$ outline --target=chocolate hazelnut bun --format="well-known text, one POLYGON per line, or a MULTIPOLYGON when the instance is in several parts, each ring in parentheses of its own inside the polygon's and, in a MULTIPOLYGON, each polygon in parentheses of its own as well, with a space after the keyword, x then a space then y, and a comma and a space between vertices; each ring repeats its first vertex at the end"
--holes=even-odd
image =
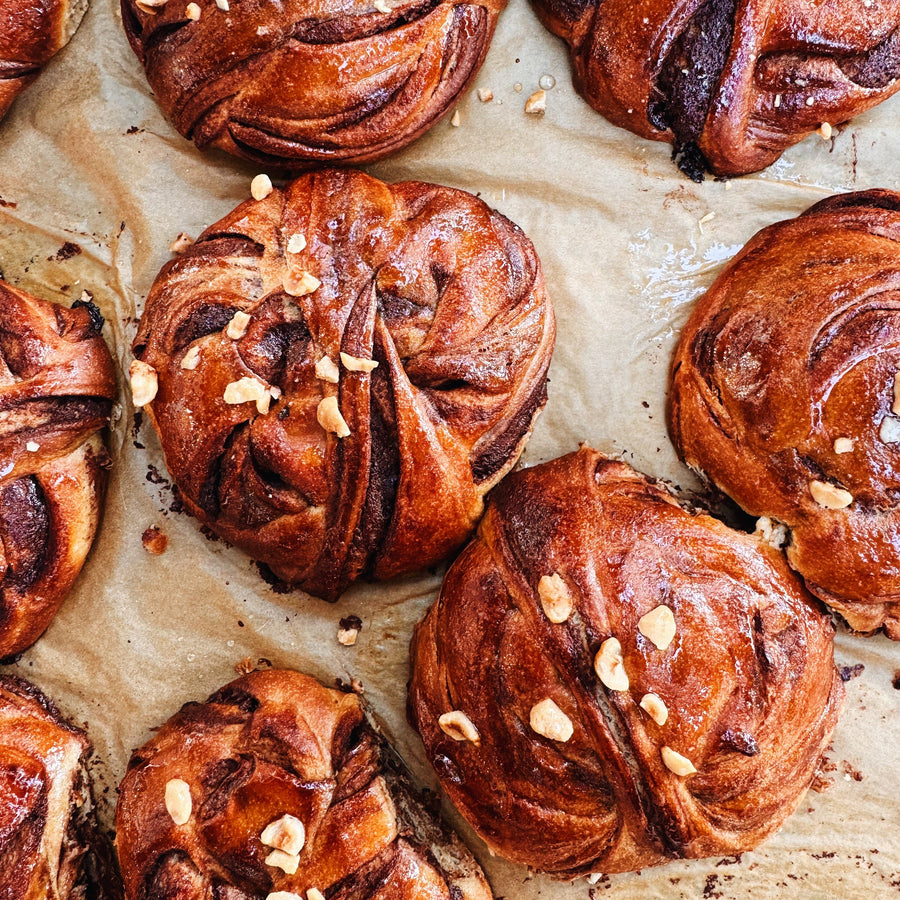
POLYGON ((329 689, 307 676, 288 670, 266 670, 245 675, 222 688, 203 703, 188 703, 134 753, 121 786, 117 814, 117 848, 128 900, 190 900, 217 897, 239 900, 342 898, 349 900, 489 900, 492 896, 480 868, 458 838, 429 813, 407 783, 399 760, 366 720, 357 696, 329 689))
POLYGON ((116 900, 122 893, 112 861, 112 847, 96 826, 86 764, 92 747, 85 733, 66 721, 55 706, 34 685, 16 676, 0 675, 0 861, 0 896, 14 900, 53 898, 60 900, 116 900))
POLYGON ((334 0, 230 0, 122 0, 122 19, 129 42, 145 70, 155 96, 176 129, 203 150, 212 146, 265 166, 297 170, 317 165, 370 162, 405 147, 451 110, 482 65, 505 0, 380 0, 345 3, 334 0))
POLYGON ((109 461, 100 433, 108 423, 116 389, 114 366, 108 349, 100 335, 103 320, 94 304, 78 301, 70 309, 38 299, 0 280, 0 524, 0 659, 25 650, 44 632, 78 576, 93 541, 100 515, 109 461))
POLYGON ((48 62, 70 39, 76 30, 88 6, 87 0, 41 0, 37 3, 30 0, 0 0, 0 120, 4 116, 17 96, 35 80, 48 62))
POLYGON ((546 377, 556 330, 534 246, 517 227, 467 192, 416 182, 388 185, 357 172, 332 170, 305 176, 259 200, 248 201, 210 228, 179 258, 165 265, 152 287, 135 341, 132 383, 137 403, 147 406, 186 507, 209 528, 266 565, 282 580, 320 597, 334 599, 360 576, 380 580, 437 564, 464 543, 482 514, 484 496, 515 464, 546 397, 546 377))
POLYGON ((672 0, 589 0, 580 4, 557 0, 533 0, 542 22, 570 45, 576 90, 612 123, 646 138, 671 142, 679 168, 699 182, 706 170, 721 176, 744 175, 768 167, 787 149, 820 128, 830 129, 879 104, 900 89, 900 27, 895 0, 832 0, 824 3, 790 0, 776 4, 770 0, 691 0, 677 3, 672 0))
POLYGON ((587 449, 513 474, 495 490, 476 536, 448 571, 438 600, 415 630, 408 714, 448 796, 495 853, 560 878, 637 870, 675 859, 728 855, 752 849, 780 827, 803 797, 836 723, 844 690, 833 660, 833 627, 775 549, 755 537, 732 530, 710 516, 682 509, 668 492, 624 464, 587 449))
POLYGON ((883 626, 890 638, 900 640, 900 194, 887 190, 839 195, 818 203, 800 217, 768 227, 754 237, 722 273, 696 307, 681 336, 673 362, 668 412, 670 434, 682 459, 758 518, 760 528, 786 545, 787 558, 813 593, 840 613, 854 630, 869 633, 883 626))

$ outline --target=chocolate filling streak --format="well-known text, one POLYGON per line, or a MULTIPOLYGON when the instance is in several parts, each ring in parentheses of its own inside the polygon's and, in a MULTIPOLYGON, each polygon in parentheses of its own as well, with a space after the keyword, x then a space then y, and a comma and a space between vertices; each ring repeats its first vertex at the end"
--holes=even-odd
MULTIPOLYGON (((0 535, 7 568, 0 586, 0 590, 3 594, 10 588, 21 591, 29 587, 39 578, 48 554, 51 537, 49 512, 44 494, 36 478, 26 477, 13 482, 0 490, 0 535)), ((0 608, 0 632, 3 627, 4 611, 0 608)))
POLYGON ((900 77, 900 28, 898 28, 882 43, 868 53, 836 60, 846 76, 863 88, 872 89, 882 89, 888 87, 892 82, 900 77))

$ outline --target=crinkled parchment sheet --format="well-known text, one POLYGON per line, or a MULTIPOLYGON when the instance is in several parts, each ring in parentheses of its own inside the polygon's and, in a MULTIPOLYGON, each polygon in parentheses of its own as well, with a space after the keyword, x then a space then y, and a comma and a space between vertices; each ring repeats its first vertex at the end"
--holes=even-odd
MULTIPOLYGON (((445 120, 406 152, 369 170, 385 180, 422 179, 469 189, 516 221, 537 245, 558 316, 558 340, 551 370, 550 399, 524 457, 530 465, 572 450, 583 439, 649 473, 691 486, 666 437, 663 412, 667 365, 680 327, 694 302, 738 248, 762 226, 799 213, 831 192, 872 187, 898 188, 899 97, 854 122, 830 143, 814 135, 762 175, 695 186, 672 167, 668 146, 646 142, 607 124, 574 94, 562 44, 542 29, 524 0, 511 0, 476 86, 493 90, 494 101, 482 104, 473 89, 459 105, 459 127, 445 120), (524 102, 544 74, 556 78, 543 119, 524 115, 524 102)), ((354 587, 336 606, 271 591, 245 556, 203 536, 194 520, 173 511, 159 445, 146 423, 136 432, 125 392, 111 442, 114 468, 99 538, 73 594, 43 639, 7 670, 32 678, 77 720, 86 723, 95 744, 107 818, 130 752, 185 701, 204 698, 235 675, 235 664, 248 657, 308 671, 328 683, 356 678, 417 777, 433 784, 421 747, 404 720, 407 650, 412 627, 435 597, 440 578, 432 573, 383 585, 354 587), (335 640, 339 619, 352 613, 365 622, 356 647, 344 648, 335 640), (166 554, 153 557, 142 548, 141 534, 154 524, 169 537, 166 554)), ((46 298, 70 302, 89 289, 107 317, 104 333, 123 371, 144 298, 178 231, 196 235, 246 197, 255 170, 222 155, 202 156, 164 121, 121 31, 116 0, 95 0, 77 35, 0 126, 0 265, 7 280, 46 298)), ((847 701, 829 756, 826 791, 810 792, 778 836, 741 858, 675 864, 631 875, 563 885, 491 857, 470 831, 463 830, 499 896, 514 900, 602 897, 889 897, 900 891, 900 805, 896 798, 899 694, 892 686, 900 649, 883 638, 857 639, 843 631, 836 642, 839 664, 865 667, 847 683, 847 701)))

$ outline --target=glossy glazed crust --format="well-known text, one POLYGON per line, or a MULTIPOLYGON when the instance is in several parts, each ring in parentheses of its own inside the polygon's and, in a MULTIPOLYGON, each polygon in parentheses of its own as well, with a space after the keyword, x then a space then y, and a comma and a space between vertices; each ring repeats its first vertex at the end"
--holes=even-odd
POLYGON ((838 125, 883 101, 900 88, 900 33, 895 0, 875 0, 868 4, 851 0, 654 0, 638 3, 627 0, 533 0, 544 25, 569 43, 577 88, 588 102, 611 121, 644 137, 675 143, 681 152, 680 164, 692 177, 701 178, 704 167, 721 177, 760 171, 824 123, 838 125))
POLYGON ((127 896, 131 900, 193 900, 226 897, 230 900, 263 900, 270 892, 283 891, 305 897, 311 887, 336 900, 491 900, 491 893, 478 866, 459 840, 429 815, 403 783, 389 751, 366 722, 357 696, 328 689, 312 678, 284 669, 248 674, 227 685, 202 704, 188 703, 133 755, 121 787, 117 815, 117 845, 127 896), (297 871, 292 875, 264 862, 270 850, 259 841, 265 827, 288 813, 301 821, 306 831, 297 871), (188 783, 192 800, 191 818, 177 827, 165 807, 166 784, 174 778, 188 783))
POLYGON ((883 626, 891 638, 900 639, 900 514, 896 505, 900 483, 900 445, 881 436, 894 420, 894 375, 900 367, 900 195, 885 190, 830 197, 798 218, 773 225, 754 237, 700 300, 682 334, 673 362, 668 414, 670 433, 682 458, 727 493, 752 516, 767 516, 789 527, 788 559, 813 592, 839 612, 855 630, 869 632, 883 626), (824 508, 813 498, 810 485, 817 480, 849 492, 853 501, 843 509, 824 508), (853 441, 849 452, 836 452, 839 437, 853 441))
POLYGON ((16 97, 35 80, 52 56, 66 44, 78 26, 87 7, 87 0, 0 0, 0 118, 3 117, 16 97))
POLYGON ((368 0, 235 0, 229 12, 218 9, 214 0, 198 0, 200 20, 191 21, 181 0, 150 7, 137 0, 122 0, 123 22, 132 47, 143 64, 157 99, 179 132, 202 148, 215 147, 258 163, 297 170, 323 164, 368 162, 405 147, 448 112, 481 67, 505 1, 393 0, 381 12, 368 0))
POLYGON ((78 900, 85 897, 111 900, 119 894, 104 867, 109 851, 95 831, 85 764, 91 745, 84 733, 67 722, 55 707, 35 686, 17 677, 0 674, 0 860, 0 896, 22 900, 78 900))
POLYGON ((665 492, 627 466, 587 449, 513 474, 496 489, 475 539, 448 571, 439 599, 414 633, 408 713, 451 800, 495 852, 540 871, 567 878, 640 869, 672 859, 732 854, 753 848, 780 827, 805 792, 836 721, 844 692, 832 658, 833 629, 775 550, 704 515, 687 513, 665 492), (599 646, 611 636, 620 640, 629 690, 608 690, 592 667, 599 646), (536 594, 541 577, 560 575, 574 599, 574 611, 564 623, 552 624, 536 594), (530 727, 532 707, 550 697, 573 724, 573 735, 565 742, 543 737, 530 727), (673 610, 676 628, 674 641, 661 651, 638 631, 637 620, 661 604, 673 610), (480 734, 480 745, 447 737, 437 719, 453 709, 467 714, 480 734), (662 764, 661 747, 668 746, 692 762, 698 773, 682 778, 662 764), (646 693, 656 693, 668 708, 668 720, 660 727, 638 705, 646 693))
POLYGON ((381 579, 433 565, 463 544, 480 517, 485 493, 513 466, 546 399, 546 377, 555 335, 553 315, 534 248, 517 227, 466 192, 413 182, 389 186, 356 172, 330 170, 303 177, 259 202, 249 201, 206 231, 186 255, 166 265, 153 285, 134 345, 135 355, 158 371, 159 391, 150 409, 172 474, 189 509, 209 527, 268 566, 282 579, 331 600, 360 576, 381 579), (264 416, 253 403, 225 404, 226 385, 251 376, 281 391, 264 416), (325 396, 336 398, 351 435, 341 439, 318 424, 317 409, 325 396), (285 294, 282 282, 291 271, 307 270, 323 282, 313 293, 298 297, 285 294), (338 385, 316 378, 315 365, 325 354, 341 368, 338 385), (371 373, 349 371, 340 361, 339 352, 379 362, 371 373), (238 310, 251 316, 245 336, 235 341, 224 330, 238 310), (307 248, 292 254, 286 247, 292 235, 305 234, 307 248), (187 353, 200 353, 196 369, 181 368, 187 353))
POLYGON ((33 297, 0 280, 0 460, 4 464, 0 478, 0 659, 19 652, 32 644, 48 626, 79 573, 90 548, 98 524, 106 480, 107 456, 100 433, 108 422, 116 388, 113 360, 98 330, 102 321, 96 308, 84 305, 69 309, 33 297))

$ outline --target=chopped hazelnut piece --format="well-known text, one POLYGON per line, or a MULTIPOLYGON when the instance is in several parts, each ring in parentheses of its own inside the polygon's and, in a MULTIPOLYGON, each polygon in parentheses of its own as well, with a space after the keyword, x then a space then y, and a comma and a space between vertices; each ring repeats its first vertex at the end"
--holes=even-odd
POLYGON ((185 354, 180 363, 180 368, 184 370, 195 370, 199 364, 201 352, 199 345, 193 345, 185 354))
POLYGON ((354 627, 348 628, 339 628, 337 634, 337 641, 343 646, 352 646, 356 643, 359 633, 359 629, 354 627))
POLYGON ((246 334, 251 318, 248 314, 242 311, 237 311, 229 322, 225 329, 225 333, 227 337, 233 340, 239 340, 246 334))
POLYGON ((315 371, 316 377, 321 380, 334 384, 338 384, 340 375, 338 367, 328 356, 324 356, 316 362, 315 371))
POLYGON ((307 891, 307 900, 325 900, 324 895, 318 889, 313 887, 307 891))
POLYGON ((201 16, 201 9, 197 3, 190 3, 186 6, 185 14, 187 18, 193 21, 198 21, 201 16))
MULTIPOLYGON (((286 891, 278 891, 267 894, 266 900, 303 900, 303 898, 298 894, 286 891)), ((311 897, 308 891, 307 898, 311 897)))
POLYGON ((438 720, 439 726, 443 732, 457 742, 467 741, 480 745, 480 736, 476 727, 466 714, 459 710, 455 710, 441 715, 438 720))
POLYGON ((169 246, 170 251, 177 254, 181 254, 194 244, 194 240, 185 232, 180 232, 169 246))
POLYGON ((163 554, 166 550, 168 541, 166 535, 156 526, 150 526, 142 533, 142 544, 145 550, 150 554, 158 556, 163 554))
POLYGON ((569 718, 552 699, 547 698, 534 705, 530 713, 530 727, 537 733, 551 740, 566 743, 572 736, 574 732, 573 724, 569 718))
POLYGON ((295 856, 299 854, 305 845, 305 829, 301 820, 289 814, 285 814, 272 822, 264 829, 260 837, 261 843, 268 847, 280 850, 287 854, 295 856))
POLYGON ((228 0, 215 0, 217 8, 223 11, 229 11, 230 8, 228 0))
POLYGON ((180 779, 172 779, 167 782, 165 789, 165 803, 166 809, 175 824, 180 826, 185 824, 189 821, 192 810, 192 802, 189 784, 180 779))
POLYGON ((351 371, 369 373, 379 366, 377 360, 356 357, 341 351, 340 356, 341 361, 345 368, 351 371))
POLYGON ((40 446, 37 442, 31 441, 26 442, 26 451, 33 453, 40 451, 40 446))
POLYGON ((281 868, 286 874, 291 875, 295 874, 299 867, 299 856, 286 853, 277 849, 266 855, 265 862, 268 866, 281 868))
POLYGON ((450 123, 452 127, 459 127, 461 123, 461 119, 459 111, 455 110, 451 118, 450 123))
POLYGON ((339 438, 344 438, 350 435, 350 430, 340 411, 336 397, 331 396, 321 399, 317 409, 317 420, 321 427, 328 432, 334 433, 339 438))
POLYGON ((392 8, 386 0, 374 0, 373 5, 376 10, 382 13, 390 13, 392 10, 392 8))
POLYGON ((879 436, 882 442, 887 443, 896 443, 900 442, 900 419, 892 416, 885 416, 882 420, 879 431, 879 436))
POLYGON ((292 296, 304 296, 314 292, 320 287, 321 282, 306 270, 297 271, 291 270, 283 277, 283 285, 285 292, 292 296))
POLYGON ((267 386, 255 378, 245 376, 235 382, 231 382, 226 386, 223 397, 226 404, 237 405, 247 402, 255 402, 258 411, 262 416, 268 413, 272 397, 267 386))
POLYGON ((543 89, 539 89, 528 97, 525 104, 524 110, 526 114, 536 116, 543 116, 546 110, 546 93, 543 89))
POLYGON ((893 393, 892 412, 896 414, 900 415, 900 372, 897 372, 894 377, 893 388, 893 393))
POLYGON ((833 134, 833 129, 830 123, 825 122, 821 124, 820 128, 818 129, 818 133, 823 140, 827 141, 831 139, 833 134))
POLYGON ((491 89, 479 88, 477 93, 479 100, 483 103, 490 103, 493 99, 493 92, 491 89))
POLYGON ((787 527, 780 523, 775 522, 770 518, 765 515, 756 520, 756 526, 754 534, 776 549, 780 549, 787 542, 788 536, 787 527))
POLYGON ((287 251, 292 254, 297 254, 301 252, 306 248, 307 244, 305 236, 300 233, 294 233, 289 239, 287 245, 287 251))
POLYGON ((690 760, 673 750, 667 746, 663 746, 661 750, 661 757, 666 767, 675 774, 683 777, 698 772, 690 760))
POLYGON ((567 621, 572 612, 574 605, 572 596, 566 584, 557 572, 549 576, 543 575, 538 584, 538 593, 544 613, 551 622, 558 624, 567 621))
POLYGON ((812 480, 809 486, 810 492, 815 502, 822 507, 830 509, 844 509, 854 501, 851 493, 826 482, 812 480))
POLYGON ((597 675, 605 686, 611 690, 622 691, 628 690, 630 683, 624 665, 621 645, 618 639, 611 637, 604 641, 595 657, 594 668, 597 675))
POLYGON ((836 439, 834 443, 834 452, 837 454, 842 454, 852 452, 854 449, 854 441, 850 438, 842 437, 836 439))
POLYGON ((151 366, 139 360, 133 360, 130 365, 129 372, 131 389, 134 405, 140 407, 147 405, 155 399, 158 389, 158 379, 156 370, 151 366))
POLYGON ((274 190, 271 180, 267 174, 262 173, 257 175, 252 179, 250 189, 253 199, 260 201, 269 196, 274 190))
POLYGON ((639 706, 660 726, 666 725, 668 717, 668 710, 665 704, 659 696, 654 693, 647 693, 641 700, 639 706))
POLYGON ((638 629, 642 635, 652 642, 659 650, 664 650, 670 645, 676 634, 676 625, 673 612, 668 606, 660 605, 642 617, 638 623, 638 629))

